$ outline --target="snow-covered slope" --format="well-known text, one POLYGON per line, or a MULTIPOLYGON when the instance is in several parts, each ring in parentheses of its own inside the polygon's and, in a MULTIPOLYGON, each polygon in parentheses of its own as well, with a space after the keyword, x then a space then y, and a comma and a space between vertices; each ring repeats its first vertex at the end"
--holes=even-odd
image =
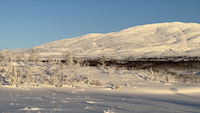
POLYGON ((90 57, 102 55, 118 58, 122 58, 131 56, 138 57, 167 56, 173 56, 186 55, 195 56, 200 55, 200 24, 194 23, 171 22, 173 23, 166 23, 150 24, 133 27, 116 32, 104 34, 90 34, 74 38, 61 40, 52 42, 34 47, 41 50, 41 55, 49 56, 47 55, 61 55, 61 52, 66 51, 66 50, 72 52, 75 56, 80 57, 90 57))

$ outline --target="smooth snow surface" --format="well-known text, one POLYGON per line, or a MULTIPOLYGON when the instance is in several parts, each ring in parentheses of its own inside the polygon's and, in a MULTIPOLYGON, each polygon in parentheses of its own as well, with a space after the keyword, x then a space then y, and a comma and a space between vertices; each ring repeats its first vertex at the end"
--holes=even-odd
MULTIPOLYGON (((95 33, 69 39, 65 39, 57 41, 52 42, 34 47, 41 51, 41 55, 47 56, 52 55, 61 55, 61 52, 66 51, 66 50, 72 52, 74 56, 79 57, 88 57, 103 56, 101 55, 117 58, 122 58, 131 56, 138 57, 166 56, 178 56, 182 55, 197 56, 200 54, 200 24, 196 23, 191 23, 174 22, 170 23, 163 23, 143 25, 130 28, 122 30, 122 31, 104 34, 95 34, 95 33)), ((26 53, 29 50, 19 50, 26 53)))

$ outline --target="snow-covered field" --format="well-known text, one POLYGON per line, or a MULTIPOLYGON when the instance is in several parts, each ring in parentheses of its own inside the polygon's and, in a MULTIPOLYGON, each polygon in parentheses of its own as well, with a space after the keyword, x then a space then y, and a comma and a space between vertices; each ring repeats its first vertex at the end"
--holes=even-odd
POLYGON ((200 87, 199 85, 180 83, 182 82, 175 82, 166 83, 158 81, 154 82, 142 79, 148 74, 146 72, 140 71, 133 71, 125 70, 115 71, 111 73, 107 73, 105 69, 102 73, 102 70, 95 67, 82 67, 78 69, 78 75, 86 75, 92 79, 97 79, 102 82, 102 86, 95 86, 82 82, 75 83, 73 86, 66 86, 62 88, 57 88, 53 86, 47 86, 43 85, 39 86, 23 86, 16 88, 17 87, 4 86, 0 87, 0 111, 6 113, 12 112, 19 113, 50 113, 48 112, 57 113, 94 113, 136 113, 140 112, 145 113, 152 113, 159 112, 166 113, 170 112, 177 113, 200 113, 200 87), (114 89, 117 85, 120 89, 114 89))
POLYGON ((161 69, 155 72, 152 68, 144 69, 136 69, 118 68, 116 66, 106 66, 104 61, 98 66, 94 67, 84 66, 88 63, 80 65, 74 62, 74 57, 79 58, 84 57, 89 59, 104 56, 115 59, 125 59, 129 57, 144 58, 152 57, 177 56, 199 56, 200 52, 200 25, 195 23, 188 23, 175 22, 171 23, 163 23, 138 26, 130 28, 117 32, 105 34, 90 34, 75 38, 69 39, 65 39, 37 46, 31 49, 4 50, 0 51, 0 112, 3 113, 140 113, 170 113, 200 113, 200 77, 199 62, 197 61, 194 68, 189 69, 181 68, 180 69, 171 67, 165 70, 161 69), (66 60, 66 66, 60 59, 66 60), (40 62, 45 59, 50 62, 40 62))

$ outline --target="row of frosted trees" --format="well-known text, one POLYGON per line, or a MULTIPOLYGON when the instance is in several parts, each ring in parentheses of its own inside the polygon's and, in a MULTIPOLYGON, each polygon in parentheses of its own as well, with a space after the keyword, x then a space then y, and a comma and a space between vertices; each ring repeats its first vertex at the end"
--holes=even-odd
POLYGON ((73 57, 71 53, 66 51, 62 55, 65 61, 65 64, 60 61, 61 60, 56 60, 53 58, 48 58, 46 59, 50 61, 45 62, 45 63, 40 60, 39 50, 35 49, 31 49, 31 54, 27 55, 20 53, 16 53, 10 52, 5 49, 0 51, 0 84, 5 85, 15 86, 18 87, 22 85, 39 85, 43 84, 54 85, 58 87, 62 87, 63 85, 72 84, 77 81, 73 80, 76 73, 76 69, 78 66, 78 64, 75 64, 74 61, 73 57), (65 74, 64 69, 66 67, 70 68, 70 72, 65 74))

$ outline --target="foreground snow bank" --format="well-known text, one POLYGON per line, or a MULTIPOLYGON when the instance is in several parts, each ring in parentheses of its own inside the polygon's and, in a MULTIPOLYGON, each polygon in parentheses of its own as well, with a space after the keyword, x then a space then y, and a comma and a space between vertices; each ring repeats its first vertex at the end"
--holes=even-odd
POLYGON ((0 87, 0 112, 12 112, 19 113, 23 112, 44 113, 48 112, 63 113, 94 113, 92 112, 101 113, 130 113, 147 112, 151 113, 160 112, 164 113, 173 112, 191 112, 196 113, 200 112, 200 100, 199 96, 200 92, 200 85, 188 84, 179 82, 175 82, 165 83, 161 81, 149 81, 144 79, 147 73, 143 71, 131 70, 116 70, 110 71, 97 68, 93 67, 82 67, 77 70, 76 74, 87 75, 88 78, 101 81, 102 85, 98 86, 91 84, 83 82, 78 82, 73 85, 67 85, 61 88, 57 88, 52 86, 47 86, 43 85, 32 87, 34 86, 21 86, 17 88, 4 85, 0 87))
MULTIPOLYGON (((169 95, 167 94, 163 95, 157 94, 142 93, 144 94, 130 93, 125 92, 122 90, 113 91, 103 90, 98 90, 76 91, 75 93, 73 88, 55 88, 51 87, 29 88, 18 89, 6 88, 0 87, 1 92, 0 101, 0 110, 2 113, 5 112, 22 113, 20 112, 43 113, 49 112, 60 113, 102 113, 137 113, 139 112, 144 113, 146 112, 151 113, 160 112, 164 113, 173 112, 180 112, 184 113, 189 112, 196 113, 200 112, 200 107, 199 109, 200 101, 199 95, 194 94, 190 94, 174 93, 169 95)), ((137 92, 130 88, 128 91, 137 92)))

